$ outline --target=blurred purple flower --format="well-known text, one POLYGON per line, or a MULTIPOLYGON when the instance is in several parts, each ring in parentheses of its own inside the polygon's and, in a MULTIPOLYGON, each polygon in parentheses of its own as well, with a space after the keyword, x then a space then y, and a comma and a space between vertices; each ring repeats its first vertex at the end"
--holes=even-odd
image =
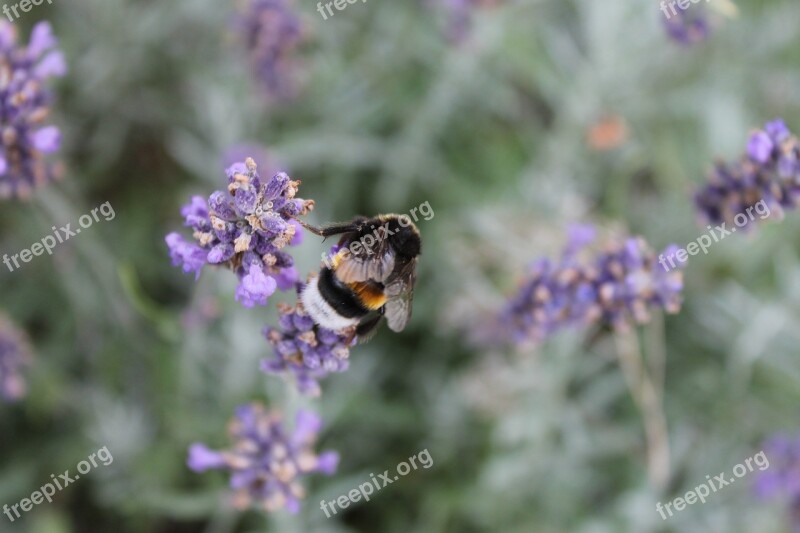
POLYGON ((292 0, 248 0, 242 12, 234 18, 234 30, 247 53, 248 62, 254 77, 261 86, 269 99, 281 101, 290 99, 295 95, 298 84, 298 73, 300 65, 296 56, 297 50, 306 38, 306 33, 297 10, 292 0))
POLYGON ((243 142, 232 146, 225 151, 222 158, 222 164, 224 168, 228 168, 238 162, 251 158, 258 162, 261 173, 265 175, 273 175, 279 172, 284 172, 289 173, 289 171, 278 163, 268 149, 259 143, 253 142, 243 142))
POLYGON ((657 264, 656 256, 642 238, 629 238, 621 242, 614 242, 594 254, 589 248, 594 240, 596 231, 592 226, 576 226, 569 231, 570 238, 559 261, 555 263, 547 259, 540 259, 533 263, 521 287, 495 319, 488 337, 503 343, 539 342, 556 332, 570 326, 585 326, 596 323, 606 324, 618 329, 627 328, 631 323, 642 324, 650 321, 650 309, 662 309, 668 313, 677 313, 681 307, 682 273, 678 271, 667 272, 657 264))
POLYGON ((446 36, 451 42, 458 43, 463 42, 469 35, 471 31, 473 20, 477 10, 495 7, 504 2, 504 0, 428 0, 429 3, 436 5, 444 12, 446 26, 445 31, 446 36))
POLYGON ((299 482, 300 476, 316 472, 332 475, 338 467, 339 454, 330 450, 317 455, 313 449, 322 425, 321 420, 314 412, 300 411, 296 414, 294 431, 290 433, 285 427, 281 414, 276 411, 266 411, 261 404, 251 404, 238 407, 228 429, 232 444, 228 450, 215 451, 200 443, 190 445, 187 463, 190 469, 198 473, 214 469, 224 470, 231 474, 230 486, 233 491, 233 506, 240 509, 258 507, 270 512, 285 508, 293 514, 300 510, 300 501, 306 494, 299 482))
POLYGON ((695 194, 695 201, 702 223, 707 224, 733 223, 735 216, 748 210, 763 201, 770 214, 782 219, 785 211, 796 208, 800 203, 800 150, 797 137, 792 135, 782 120, 778 119, 766 124, 764 129, 753 132, 748 142, 746 153, 739 162, 729 164, 718 162, 710 174, 707 184, 695 194))
POLYGON ((229 181, 227 192, 216 191, 206 200, 196 195, 181 211, 187 227, 192 228, 194 242, 186 240, 178 233, 169 233, 165 239, 174 265, 183 267, 184 272, 194 272, 197 278, 206 264, 223 265, 235 272, 240 281, 235 298, 246 307, 267 304, 267 299, 278 288, 285 290, 293 286, 297 278, 292 256, 281 250, 286 246, 298 242, 297 233, 300 227, 293 217, 307 214, 313 207, 313 201, 294 198, 300 182, 291 180, 285 173, 278 173, 264 183, 260 179, 255 161, 249 158, 244 162, 231 165, 226 171, 229 181))
POLYGON ((300 392, 309 396, 319 396, 321 391, 318 381, 330 373, 343 372, 349 368, 349 349, 356 341, 348 331, 338 332, 319 327, 304 311, 302 305, 299 301, 295 306, 279 305, 279 328, 265 327, 264 335, 273 347, 274 358, 264 360, 261 367, 264 372, 274 374, 288 373, 292 375, 300 392))
POLYGON ((0 314, 0 397, 7 401, 16 401, 25 395, 27 387, 22 374, 32 361, 32 353, 27 336, 22 331, 15 327, 5 315, 0 314))
POLYGON ((762 450, 768 460, 768 467, 759 472, 754 484, 754 491, 757 497, 763 500, 777 498, 783 500, 788 508, 792 531, 800 532, 800 435, 775 434, 768 438, 762 446, 762 450))
POLYGON ((16 28, 6 21, 0 21, 0 198, 18 197, 25 198, 37 187, 59 178, 61 174, 60 166, 46 162, 45 156, 57 151, 60 146, 61 136, 58 127, 44 125, 49 115, 52 96, 46 87, 47 78, 64 76, 67 70, 63 54, 54 48, 58 45, 49 23, 40 21, 34 27, 27 47, 18 45, 16 28))
POLYGON ((665 28, 668 35, 673 41, 681 45, 690 46, 706 40, 709 36, 711 27, 708 12, 701 6, 697 5, 693 5, 688 9, 674 9, 675 13, 668 9, 665 14, 662 10, 662 14, 665 28))

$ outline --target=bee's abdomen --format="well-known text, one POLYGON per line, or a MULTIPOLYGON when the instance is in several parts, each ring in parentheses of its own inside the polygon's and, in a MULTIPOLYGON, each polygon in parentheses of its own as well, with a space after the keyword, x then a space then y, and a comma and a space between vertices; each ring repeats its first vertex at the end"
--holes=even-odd
POLYGON ((369 281, 367 282, 357 282, 348 284, 351 290, 355 292, 361 305, 369 310, 376 310, 383 306, 386 302, 387 298, 384 292, 382 285, 369 281))
POLYGON ((334 272, 328 268, 323 268, 319 274, 318 288, 319 292, 322 297, 337 313, 346 318, 353 318, 362 317, 368 313, 370 309, 363 305, 353 290, 336 279, 334 272))

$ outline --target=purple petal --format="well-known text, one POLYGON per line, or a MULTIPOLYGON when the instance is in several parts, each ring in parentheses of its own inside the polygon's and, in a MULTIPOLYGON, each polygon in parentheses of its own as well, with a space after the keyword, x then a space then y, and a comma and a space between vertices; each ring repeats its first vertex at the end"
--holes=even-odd
POLYGON ((277 283, 274 278, 265 274, 262 268, 257 265, 250 265, 248 274, 242 277, 239 285, 236 291, 235 298, 245 307, 249 308, 255 305, 266 305, 268 297, 276 291, 277 283))
POLYGON ((184 273, 195 272, 197 279, 206 263, 206 252, 198 245, 192 242, 188 242, 179 234, 174 232, 167 235, 165 239, 169 249, 172 261, 174 266, 183 266, 184 273))
POLYGON ((226 463, 221 453, 212 450, 202 443, 195 443, 190 446, 187 462, 188 467, 195 472, 203 472, 212 469, 217 469, 225 467, 226 463))
POLYGON ((59 129, 54 126, 49 126, 40 129, 34 133, 32 141, 35 148, 44 153, 53 153, 59 149, 61 140, 61 135, 59 129))
POLYGON ((296 268, 294 266, 286 268, 280 269, 277 273, 272 275, 276 281, 278 289, 282 291, 286 291, 294 288, 299 279, 299 274, 296 268))
POLYGON ((68 68, 63 53, 59 51, 52 51, 45 56, 34 68, 34 74, 41 79, 44 79, 52 76, 57 77, 62 77, 67 74, 68 68))
POLYGON ((791 134, 784 121, 779 118, 767 123, 764 128, 767 134, 778 143, 782 142, 791 135, 791 134))
POLYGON ((295 428, 293 436, 293 441, 298 444, 310 442, 314 441, 322 427, 322 418, 313 412, 308 410, 299 410, 295 419, 295 428))
POLYGON ((36 59, 44 52, 54 47, 58 44, 56 39, 53 34, 52 27, 49 22, 43 21, 38 23, 33 27, 30 38, 30 42, 28 46, 28 56, 32 59, 36 59))
POLYGON ((768 134, 762 131, 759 131, 752 134, 748 143, 747 151, 750 158, 755 161, 761 163, 766 163, 770 158, 774 145, 773 141, 768 134))
POLYGON ((321 473, 328 475, 334 474, 337 470, 340 459, 340 457, 338 453, 334 451, 327 451, 320 454, 317 461, 317 470, 321 473))
POLYGON ((229 243, 222 243, 216 245, 208 252, 207 259, 209 263, 214 264, 222 263, 232 258, 235 254, 235 249, 233 245, 229 243))

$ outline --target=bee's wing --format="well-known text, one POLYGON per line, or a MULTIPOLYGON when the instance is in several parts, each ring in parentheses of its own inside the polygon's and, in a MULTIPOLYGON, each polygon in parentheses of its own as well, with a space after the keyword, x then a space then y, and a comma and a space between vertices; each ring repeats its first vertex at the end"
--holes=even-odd
POLYGON ((377 246, 369 253, 363 247, 358 254, 354 253, 344 254, 340 251, 340 258, 335 269, 337 278, 345 283, 364 282, 368 281, 385 282, 394 270, 395 262, 395 255, 388 246, 377 246))
POLYGON ((392 331, 399 332, 403 330, 411 317, 414 286, 416 279, 416 268, 417 258, 416 258, 403 267, 402 271, 393 277, 393 281, 389 281, 385 290, 388 299, 385 305, 385 314, 389 327, 392 331))

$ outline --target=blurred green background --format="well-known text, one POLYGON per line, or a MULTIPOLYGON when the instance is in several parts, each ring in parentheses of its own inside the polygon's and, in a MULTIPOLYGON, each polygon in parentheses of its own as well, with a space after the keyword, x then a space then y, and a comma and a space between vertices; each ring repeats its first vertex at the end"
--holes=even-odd
MULTIPOLYGON (((687 266, 684 310, 637 331, 643 343, 666 356, 664 403, 672 458, 669 485, 661 492, 648 482, 643 422, 626 388, 611 337, 588 344, 585 331, 565 331, 535 350, 482 352, 468 344, 463 326, 510 295, 530 259, 559 252, 567 224, 581 220, 642 235, 657 249, 699 237, 691 196, 716 156, 732 160, 744 149, 749 130, 779 115, 800 130, 800 4, 793 0, 737 1, 739 16, 719 19, 707 43, 679 47, 664 34, 657 1, 535 0, 512 2, 477 13, 467 38, 456 44, 446 39, 444 13, 415 1, 357 3, 323 22, 311 0, 298 1, 310 38, 299 52, 305 87, 293 102, 265 104, 230 27, 234 3, 205 0, 59 0, 36 8, 17 23, 24 38, 35 20, 51 20, 71 70, 58 84, 54 120, 63 129, 66 178, 26 202, 0 204, 0 252, 16 252, 108 200, 117 215, 12 273, 0 269, 1 307, 29 332, 37 353, 26 400, 0 407, 0 503, 14 503, 104 445, 115 458, 12 524, 0 516, 0 531, 87 532, 423 531, 444 532, 788 531, 782 506, 755 501, 746 481, 732 486, 662 522, 654 503, 667 501, 756 453, 765 435, 798 428, 800 300, 800 216, 726 239, 687 266), (183 224, 178 209, 194 194, 205 196, 224 184, 223 157, 231 147, 247 142, 262 146, 301 183, 300 196, 317 200, 312 224, 386 212, 404 213, 428 200, 436 216, 419 224, 424 241, 412 322, 401 335, 384 328, 371 343, 352 349, 351 370, 325 379, 320 400, 300 398, 280 379, 256 371, 270 349, 259 330, 275 320, 274 303, 294 300, 291 294, 274 295, 268 308, 246 310, 234 301, 235 275, 206 269, 198 283, 171 265, 163 237, 183 224), (310 406, 326 420, 320 449, 337 449, 343 457, 337 475, 306 479, 309 495, 300 514, 235 513, 225 506, 225 474, 196 475, 185 467, 187 445, 196 441, 226 447, 225 425, 235 406, 255 399, 287 409, 310 406), (434 462, 328 520, 317 502, 331 499, 427 447, 434 462), (626 131, 610 150, 592 146, 591 128, 610 116, 626 131)), ((316 270, 324 244, 309 235, 294 252, 301 274, 316 270)))

